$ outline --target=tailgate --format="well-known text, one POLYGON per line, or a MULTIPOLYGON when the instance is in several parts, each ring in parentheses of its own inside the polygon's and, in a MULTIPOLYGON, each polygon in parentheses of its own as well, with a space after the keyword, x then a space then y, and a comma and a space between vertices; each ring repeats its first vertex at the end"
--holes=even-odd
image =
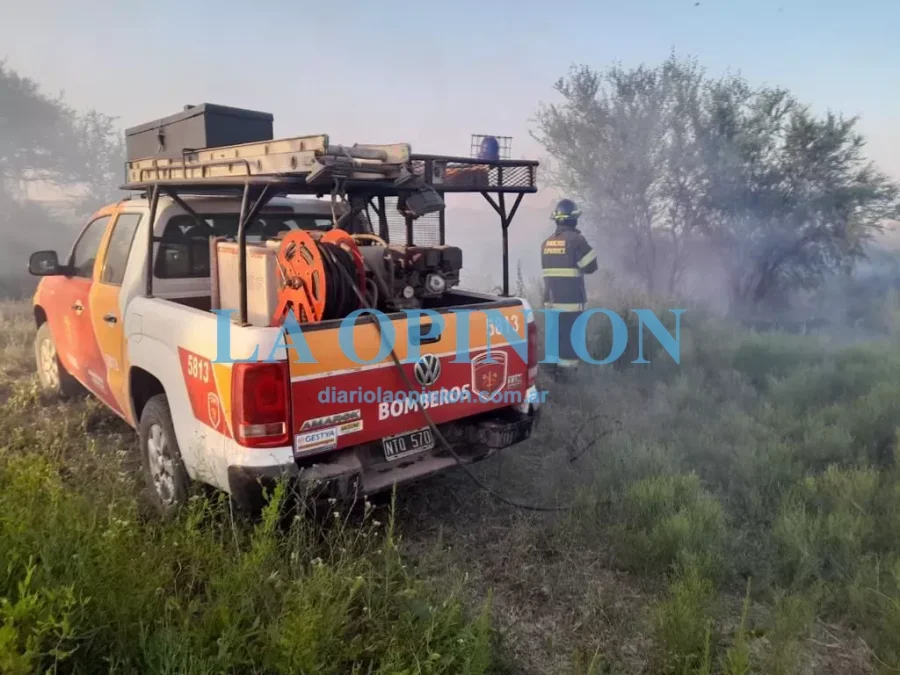
MULTIPOLYGON (((417 389, 408 397, 409 388, 389 354, 377 363, 358 364, 340 350, 338 327, 304 327, 303 334, 316 363, 291 363, 291 414, 295 449, 299 452, 351 446, 426 427, 427 423, 419 408, 424 405, 436 425, 523 402, 526 395, 527 369, 527 332, 526 317, 521 302, 505 300, 480 306, 461 317, 455 311, 439 310, 445 324, 438 341, 418 346, 420 357, 416 362, 405 363, 410 352, 408 330, 425 330, 431 320, 427 315, 411 320, 404 316, 393 319, 394 350, 410 383, 417 389), (489 318, 492 323, 504 321, 507 334, 517 333, 521 342, 515 345, 497 330, 491 329, 489 358, 487 349, 489 318), (469 348, 467 354, 464 346, 467 334, 469 348), (457 355, 458 341, 463 354, 457 355)), ((377 356, 380 344, 379 329, 368 316, 353 329, 353 341, 358 360, 371 361, 377 356)), ((290 360, 297 360, 296 352, 290 351, 290 360)))

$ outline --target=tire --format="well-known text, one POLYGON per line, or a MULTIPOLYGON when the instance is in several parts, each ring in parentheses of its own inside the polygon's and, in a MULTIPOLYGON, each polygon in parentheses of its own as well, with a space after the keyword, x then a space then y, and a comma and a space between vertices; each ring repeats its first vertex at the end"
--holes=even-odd
POLYGON ((139 444, 143 471, 150 499, 161 516, 168 517, 174 515, 186 501, 189 483, 189 479, 183 464, 175 433, 168 402, 164 393, 153 396, 142 409, 139 426, 139 444))
POLYGON ((36 365, 40 386, 46 391, 51 392, 62 398, 68 398, 80 395, 85 391, 78 381, 68 372, 59 360, 56 348, 47 322, 43 322, 38 329, 34 344, 36 365))

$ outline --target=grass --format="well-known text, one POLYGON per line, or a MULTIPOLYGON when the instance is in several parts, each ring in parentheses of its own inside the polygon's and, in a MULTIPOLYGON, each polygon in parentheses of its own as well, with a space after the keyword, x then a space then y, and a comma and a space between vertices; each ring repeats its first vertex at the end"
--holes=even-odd
POLYGON ((715 599, 713 585, 694 567, 689 565, 679 571, 670 584, 666 597, 655 606, 652 614, 654 633, 660 648, 655 656, 657 672, 684 675, 695 673, 707 675, 711 672, 711 658, 710 654, 713 624, 711 613, 715 599))
POLYGON ((14 675, 39 672, 106 673, 489 673, 498 670, 487 600, 469 612, 452 585, 437 586, 420 577, 401 553, 393 519, 366 503, 361 514, 335 505, 327 521, 299 510, 285 523, 288 512, 284 485, 279 487, 258 523, 237 521, 226 500, 197 493, 178 519, 164 523, 145 514, 129 463, 133 464, 133 436, 91 400, 62 404, 42 399, 32 379, 24 375, 9 350, 26 349, 19 336, 28 319, 21 307, 3 305, 8 361, 0 418, 0 672, 14 675))
POLYGON ((674 565, 688 563, 704 566, 711 575, 718 569, 724 541, 725 525, 722 507, 718 500, 703 487, 696 473, 659 475, 637 480, 626 487, 617 511, 619 526, 613 535, 618 539, 625 559, 630 567, 644 573, 664 573, 674 565))
POLYGON ((649 605, 649 623, 655 644, 649 672, 707 673, 793 672, 814 660, 812 642, 817 626, 834 624, 852 631, 847 652, 864 651, 869 666, 891 673, 900 668, 900 633, 896 629, 900 543, 900 474, 897 467, 900 399, 900 349, 877 343, 838 349, 817 338, 730 332, 702 317, 690 326, 691 351, 677 370, 666 364, 616 380, 615 385, 644 391, 641 410, 606 400, 603 410, 623 416, 623 427, 592 458, 593 479, 583 491, 582 505, 569 528, 583 547, 611 549, 612 564, 641 578, 666 580, 649 605), (735 610, 734 598, 749 577, 755 580, 749 602, 760 603, 762 616, 756 618, 735 610), (738 615, 743 616, 738 630, 723 630, 738 615))
POLYGON ((492 667, 491 636, 485 617, 466 617, 452 593, 434 594, 406 567, 394 540, 392 522, 380 527, 377 521, 332 524, 323 543, 313 522, 298 515, 287 528, 279 525, 277 494, 258 525, 239 527, 230 521, 225 503, 196 497, 183 517, 170 525, 145 521, 126 491, 118 495, 96 488, 73 488, 60 474, 59 464, 33 456, 3 456, 0 483, 0 563, 0 671, 12 673, 42 672, 51 667, 70 672, 144 672, 177 673, 237 672, 396 673, 415 665, 416 672, 489 673, 492 667))
MULTIPOLYGON (((133 436, 90 399, 62 404, 41 397, 31 375, 33 325, 24 304, 0 303, 0 672, 280 673, 717 673, 890 673, 900 667, 900 348, 872 342, 841 347, 816 337, 751 333, 689 309, 682 317, 682 364, 676 365, 651 337, 643 346, 650 365, 633 365, 634 335, 620 364, 587 370, 573 387, 552 386, 543 425, 529 442, 475 468, 480 478, 511 498, 546 504, 574 503, 567 514, 526 514, 492 501, 457 472, 399 493, 395 507, 314 518, 301 512, 285 521, 284 495, 278 494, 259 522, 241 522, 222 499, 198 493, 182 516, 166 524, 144 515, 133 475, 133 436)), ((600 298, 603 306, 665 308, 657 302, 600 298)), ((588 347, 602 358, 610 340, 599 327, 588 347)), ((637 319, 619 310, 633 332, 637 319)))

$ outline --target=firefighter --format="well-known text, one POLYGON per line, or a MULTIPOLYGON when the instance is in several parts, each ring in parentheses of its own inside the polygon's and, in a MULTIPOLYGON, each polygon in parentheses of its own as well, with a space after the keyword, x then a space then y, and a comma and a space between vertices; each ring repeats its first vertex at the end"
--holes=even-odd
POLYGON ((574 322, 585 308, 586 298, 584 275, 597 271, 598 267, 595 252, 577 227, 580 211, 571 199, 562 199, 556 206, 550 218, 556 222, 556 231, 542 244, 542 262, 544 286, 544 308, 559 310, 559 360, 556 373, 564 377, 574 374, 580 361, 572 345, 571 333, 574 322))

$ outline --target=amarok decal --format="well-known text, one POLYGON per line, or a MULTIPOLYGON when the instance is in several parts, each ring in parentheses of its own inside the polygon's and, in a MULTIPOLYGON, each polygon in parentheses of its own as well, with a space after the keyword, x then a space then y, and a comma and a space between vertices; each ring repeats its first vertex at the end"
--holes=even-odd
POLYGON ((360 408, 355 410, 348 411, 322 417, 314 418, 303 422, 300 431, 340 425, 343 430, 346 426, 347 430, 343 433, 351 433, 362 428, 362 416, 360 408), (353 425, 359 421, 358 429, 353 425))

